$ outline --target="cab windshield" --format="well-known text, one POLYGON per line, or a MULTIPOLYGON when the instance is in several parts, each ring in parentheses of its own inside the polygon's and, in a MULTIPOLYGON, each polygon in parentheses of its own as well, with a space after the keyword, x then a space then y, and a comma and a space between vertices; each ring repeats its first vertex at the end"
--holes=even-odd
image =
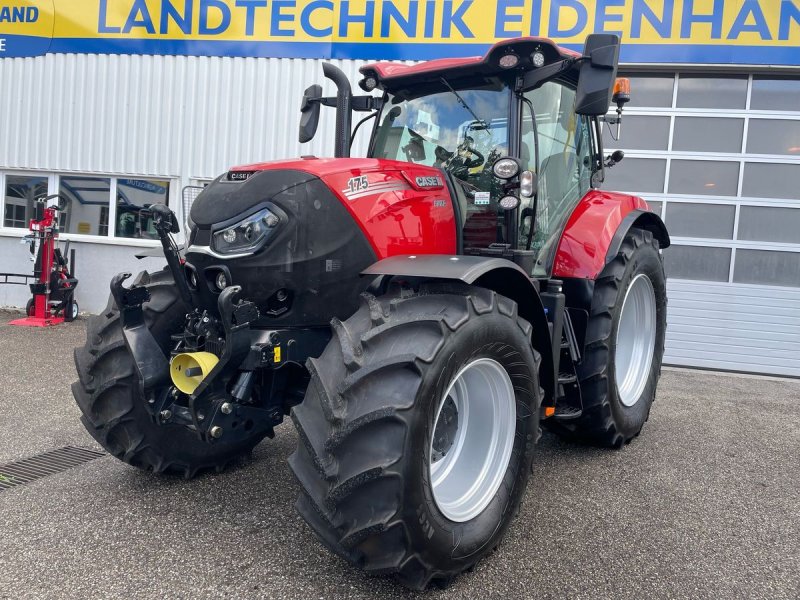
POLYGON ((498 157, 508 155, 508 137, 507 118, 510 100, 510 90, 506 87, 490 89, 453 89, 444 81, 445 91, 420 97, 407 99, 389 94, 381 112, 372 157, 398 160, 440 168, 450 173, 464 185, 471 197, 476 192, 491 192, 492 181, 491 166, 498 157))
POLYGON ((414 98, 406 98, 389 94, 380 114, 372 153, 372 157, 398 160, 439 168, 451 174, 455 183, 454 190, 459 207, 464 248, 484 248, 507 239, 506 224, 498 204, 502 183, 492 175, 492 165, 498 158, 508 155, 508 117, 511 99, 509 88, 501 85, 476 89, 455 89, 442 79, 444 91, 414 98))

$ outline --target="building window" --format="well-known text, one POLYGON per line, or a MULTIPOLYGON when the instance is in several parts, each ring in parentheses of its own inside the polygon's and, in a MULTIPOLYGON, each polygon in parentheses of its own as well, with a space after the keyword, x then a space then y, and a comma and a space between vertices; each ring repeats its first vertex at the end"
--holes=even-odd
POLYGON ((800 253, 791 252, 748 249, 738 249, 736 257, 736 261, 733 278, 734 282, 743 283, 797 287, 800 277, 800 253))
POLYGON ((672 245, 664 250, 664 262, 667 278, 673 278, 721 282, 728 282, 732 250, 727 248, 707 247, 684 245, 672 245))
POLYGON ((736 196, 737 188, 739 169, 739 162, 733 162, 672 159, 671 166, 668 192, 674 194, 736 196))
POLYGON ((605 181, 602 187, 606 189, 642 193, 662 193, 664 189, 664 183, 667 161, 662 159, 626 157, 622 162, 612 168, 605 171, 605 181))
POLYGON ((631 150, 667 150, 668 146, 670 129, 670 116, 643 116, 634 114, 624 115, 623 138, 616 141, 612 136, 613 127, 604 127, 603 142, 605 148, 617 148, 624 147, 631 150))
POLYGON ((149 209, 151 205, 159 203, 166 204, 169 197, 169 182, 162 180, 131 179, 119 178, 117 182, 117 195, 115 233, 117 237, 149 239, 159 239, 153 224, 152 214, 149 209))
POLYGON ((677 202, 668 202, 665 221, 671 236, 713 239, 733 239, 735 219, 735 205, 720 204, 677 202))
MULTIPOLYGON (((792 200, 798 198, 798 181, 800 181, 800 164, 749 163, 745 163, 742 194, 749 197, 784 199, 792 200)), ((800 241, 800 235, 797 240, 800 241)))
POLYGON ((800 92, 800 81, 795 77, 765 76, 753 76, 750 108, 754 110, 797 111, 798 107, 797 97, 800 92))
POLYGON ((785 155, 800 157, 800 120, 774 119, 750 119, 747 146, 747 153, 758 154, 785 155))
POLYGON ((35 213, 35 201, 40 198, 46 196, 48 191, 48 180, 46 175, 21 176, 8 174, 5 178, 5 192, 3 218, 3 226, 13 228, 27 228, 29 220, 33 218, 35 213))
POLYGON ((655 74, 646 74, 632 73, 634 74, 624 75, 631 79, 631 84, 634 91, 630 105, 632 107, 663 107, 667 108, 672 106, 673 98, 673 92, 675 79, 673 75, 655 74))
POLYGON ((742 240, 796 244, 800 241, 800 209, 779 207, 761 206, 742 206, 739 223, 738 239, 742 240))
POLYGON ((26 218, 26 206, 7 203, 5 207, 4 226, 22 228, 26 227, 27 223, 26 218))
POLYGON ((63 198, 64 209, 59 216, 59 228, 62 233, 91 236, 142 239, 159 239, 153 226, 150 208, 155 203, 169 204, 171 180, 160 178, 153 179, 72 174, 57 176, 48 173, 27 175, 0 172, 0 185, 4 192, 0 197, 0 211, 3 217, 2 228, 27 228, 30 220, 35 216, 35 200, 58 192, 63 198))
POLYGON ((726 76, 702 74, 693 75, 681 74, 678 81, 677 108, 716 109, 744 109, 746 105, 748 78, 744 76, 726 76))
POLYGON ((111 183, 111 178, 80 176, 61 176, 59 186, 59 192, 66 200, 66 209, 62 214, 61 230, 67 233, 72 233, 86 235, 100 235, 104 225, 107 234, 108 207, 110 195, 111 183), (103 223, 103 207, 106 207, 105 223, 103 223))
POLYGON ((741 152, 744 124, 744 119, 738 119, 715 117, 679 117, 675 119, 672 150, 680 151, 730 153, 737 153, 741 152))

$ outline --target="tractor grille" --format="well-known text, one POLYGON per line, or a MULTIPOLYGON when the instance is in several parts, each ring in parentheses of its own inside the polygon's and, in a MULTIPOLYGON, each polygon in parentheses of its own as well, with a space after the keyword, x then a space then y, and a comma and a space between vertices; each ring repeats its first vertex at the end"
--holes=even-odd
POLYGON ((61 472, 100 457, 105 456, 104 452, 78 447, 66 447, 51 451, 15 462, 0 466, 0 491, 26 484, 49 475, 61 472))

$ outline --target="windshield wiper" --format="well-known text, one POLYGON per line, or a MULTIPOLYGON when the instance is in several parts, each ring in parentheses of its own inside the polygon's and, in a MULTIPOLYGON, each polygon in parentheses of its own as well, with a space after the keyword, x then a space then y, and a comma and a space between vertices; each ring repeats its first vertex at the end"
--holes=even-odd
POLYGON ((458 101, 461 105, 464 108, 472 115, 474 119, 484 127, 484 131, 488 134, 489 124, 485 121, 479 117, 475 113, 458 93, 449 83, 444 77, 439 78, 443 84, 455 95, 458 101))

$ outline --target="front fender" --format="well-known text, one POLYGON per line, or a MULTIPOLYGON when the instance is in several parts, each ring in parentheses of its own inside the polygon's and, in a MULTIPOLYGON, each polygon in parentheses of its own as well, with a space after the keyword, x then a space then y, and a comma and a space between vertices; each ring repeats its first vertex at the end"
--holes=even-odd
POLYGON ((531 323, 533 329, 531 344, 541 356, 540 383, 545 391, 545 405, 551 405, 555 398, 555 378, 550 331, 545 310, 536 285, 524 270, 510 260, 490 257, 442 255, 397 255, 378 261, 363 271, 363 275, 413 278, 420 280, 455 280, 490 289, 515 301, 518 306, 519 315, 531 323))
POLYGON ((579 203, 570 217, 560 240, 553 266, 553 277, 560 278, 596 279, 607 263, 616 253, 625 235, 632 226, 640 227, 651 231, 660 244, 661 248, 666 248, 670 243, 668 232, 660 217, 651 211, 646 202, 639 197, 626 194, 596 190, 591 190, 579 203))

